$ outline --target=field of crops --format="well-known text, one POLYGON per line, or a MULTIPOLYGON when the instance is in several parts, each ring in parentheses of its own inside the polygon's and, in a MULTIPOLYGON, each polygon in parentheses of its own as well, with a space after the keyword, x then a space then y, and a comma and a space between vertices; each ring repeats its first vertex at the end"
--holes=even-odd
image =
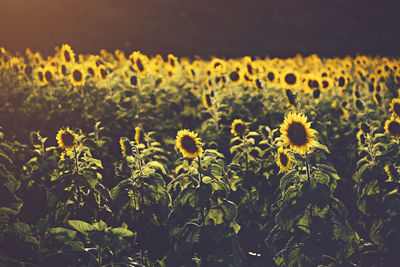
POLYGON ((340 58, 322 58, 316 55, 283 59, 271 58, 200 59, 155 56, 149 57, 137 51, 127 56, 121 51, 82 55, 65 44, 56 48, 53 56, 45 57, 28 49, 24 54, 12 54, 0 46, 0 266, 396 266, 400 245, 400 97, 400 59, 364 56, 340 58))

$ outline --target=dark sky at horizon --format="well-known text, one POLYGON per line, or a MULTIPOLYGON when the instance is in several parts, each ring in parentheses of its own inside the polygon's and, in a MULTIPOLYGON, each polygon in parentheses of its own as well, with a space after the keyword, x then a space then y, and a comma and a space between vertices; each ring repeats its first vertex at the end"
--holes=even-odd
POLYGON ((115 0, 0 0, 0 45, 13 52, 19 51, 23 52, 27 47, 45 54, 53 54, 55 46, 68 42, 77 53, 96 53, 103 48, 110 51, 121 49, 128 53, 138 50, 149 55, 173 53, 178 56, 217 56, 222 57, 259 56, 288 57, 300 53, 304 55, 315 53, 324 56, 340 56, 362 54, 389 56, 400 56, 399 11, 397 1, 345 0, 328 1, 324 0, 240 0, 115 0))

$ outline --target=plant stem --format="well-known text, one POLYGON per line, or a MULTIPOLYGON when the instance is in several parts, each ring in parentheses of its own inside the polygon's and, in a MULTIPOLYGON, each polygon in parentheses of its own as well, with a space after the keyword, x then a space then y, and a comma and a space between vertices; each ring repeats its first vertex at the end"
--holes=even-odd
POLYGON ((305 160, 306 168, 307 182, 310 182, 310 174, 311 176, 310 171, 308 160, 306 157, 305 160))

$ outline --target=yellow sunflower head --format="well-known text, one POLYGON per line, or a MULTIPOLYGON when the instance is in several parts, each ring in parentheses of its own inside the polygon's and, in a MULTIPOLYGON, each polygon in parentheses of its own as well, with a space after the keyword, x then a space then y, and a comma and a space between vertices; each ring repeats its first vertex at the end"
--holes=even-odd
POLYGON ((391 137, 396 138, 400 138, 400 119, 393 116, 392 117, 392 118, 386 121, 385 124, 385 130, 387 134, 391 137))
POLYGON ((75 65, 71 70, 70 78, 71 82, 74 86, 79 86, 83 85, 85 81, 85 77, 83 69, 80 65, 75 65))
POLYGON ((51 69, 48 65, 47 67, 45 67, 43 71, 43 75, 44 81, 45 81, 47 85, 48 84, 52 83, 54 80, 54 74, 52 68, 51 69))
POLYGON ((68 152, 73 150, 77 145, 77 141, 78 135, 72 131, 67 127, 67 129, 60 129, 56 137, 58 144, 60 147, 60 148, 64 149, 68 152))
POLYGON ((290 70, 288 70, 284 72, 282 76, 283 80, 283 83, 285 87, 292 88, 296 88, 299 82, 299 76, 297 72, 290 70))
POLYGON ((278 155, 276 160, 277 164, 280 168, 281 173, 282 172, 285 172, 291 169, 292 165, 292 161, 288 153, 288 150, 286 150, 281 147, 278 150, 278 155))
POLYGON ((248 130, 245 125, 243 121, 240 119, 236 119, 232 122, 231 127, 231 133, 235 135, 236 136, 241 136, 241 137, 248 132, 248 130))
POLYGON ((391 103, 390 110, 392 113, 398 117, 400 117, 400 98, 394 98, 391 103))
POLYGON ((68 65, 75 62, 75 55, 71 47, 67 44, 63 44, 60 51, 61 51, 61 56, 62 62, 63 62, 68 65))
POLYGON ((281 136, 284 141, 284 145, 288 145, 294 151, 301 154, 305 154, 316 142, 313 138, 316 133, 316 131, 310 128, 311 122, 307 122, 307 118, 304 114, 298 113, 294 113, 290 112, 285 118, 283 123, 280 128, 281 136))
POLYGON ((139 51, 134 51, 129 57, 133 65, 133 67, 138 74, 142 77, 144 77, 145 76, 147 72, 147 68, 148 62, 149 60, 147 56, 143 54, 139 51))
POLYGON ((241 71, 233 70, 235 71, 233 71, 229 74, 229 78, 231 82, 231 83, 236 84, 241 83, 242 79, 241 71))
POLYGON ((197 156, 201 156, 203 152, 199 138, 197 138, 197 133, 194 133, 186 129, 178 131, 176 139, 176 145, 185 158, 196 158, 197 156))

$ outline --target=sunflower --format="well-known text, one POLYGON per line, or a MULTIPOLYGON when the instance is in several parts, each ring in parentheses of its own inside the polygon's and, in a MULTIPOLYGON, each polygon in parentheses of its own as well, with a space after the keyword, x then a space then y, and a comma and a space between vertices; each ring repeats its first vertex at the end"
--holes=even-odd
POLYGON ((248 128, 247 130, 246 127, 244 123, 241 119, 236 119, 232 122, 231 127, 231 133, 235 135, 236 136, 241 136, 241 137, 248 132, 248 128))
POLYGON ((390 107, 390 111, 395 115, 398 117, 400 117, 400 98, 394 98, 391 103, 390 107))
POLYGON ((61 56, 62 62, 63 62, 68 65, 75 62, 75 55, 72 49, 69 45, 65 44, 63 44, 61 48, 61 56))
POLYGON ((146 75, 148 62, 149 60, 147 56, 143 54, 142 55, 140 51, 134 51, 129 57, 129 58, 133 64, 134 69, 135 69, 140 76, 143 77, 146 75))
POLYGON ((85 71, 88 75, 88 78, 91 78, 95 80, 97 76, 97 67, 95 63, 93 62, 87 61, 86 63, 85 61, 84 68, 85 66, 85 71))
POLYGON ((396 138, 400 138, 400 119, 395 117, 396 116, 391 116, 393 117, 385 122, 385 127, 384 127, 387 134, 391 137, 396 138))
POLYGON ((179 62, 177 57, 176 57, 172 54, 168 54, 168 62, 171 67, 175 69, 178 66, 179 62))
POLYGON ((399 172, 397 170, 393 165, 394 164, 389 164, 385 166, 384 169, 388 177, 388 181, 392 181, 397 180, 400 178, 399 172))
POLYGON ((252 59, 248 56, 247 56, 243 58, 243 62, 245 67, 246 74, 249 78, 250 80, 255 73, 255 70, 254 65, 252 59))
POLYGON ((292 161, 288 153, 288 150, 286 150, 281 147, 278 150, 278 155, 276 160, 277 164, 280 168, 280 172, 285 172, 292 168, 292 161))
POLYGON ((105 67, 104 65, 100 65, 98 68, 98 75, 99 79, 103 81, 106 80, 107 76, 108 76, 108 72, 105 67))
POLYGON ((74 86, 80 86, 84 84, 85 80, 84 72, 82 67, 81 66, 77 64, 71 70, 70 78, 71 82, 74 86))
POLYGON ((229 80, 230 78, 231 83, 236 84, 240 83, 241 81, 242 80, 240 71, 234 70, 236 71, 232 71, 229 75, 229 80))
POLYGON ((328 91, 332 88, 333 83, 331 79, 332 78, 326 77, 325 77, 320 80, 321 88, 321 90, 328 91))
POLYGON ((66 150, 67 152, 71 151, 76 147, 77 143, 77 139, 78 135, 72 131, 67 127, 67 129, 60 129, 56 137, 58 144, 61 148, 66 150))
POLYGON ((217 58, 213 58, 209 64, 209 68, 213 69, 213 72, 219 76, 225 74, 226 70, 226 66, 225 62, 221 59, 217 58))
POLYGON ((283 73, 282 77, 283 83, 285 87, 292 88, 296 88, 299 83, 299 78, 297 72, 289 70, 287 70, 283 73))
POLYGON ((307 118, 304 114, 298 113, 294 113, 290 112, 285 118, 283 123, 280 128, 281 136, 283 139, 285 145, 289 145, 292 150, 301 154, 305 154, 309 148, 310 148, 317 142, 313 138, 317 132, 310 128, 311 122, 307 122, 307 118))
POLYGON ((44 68, 43 72, 44 80, 46 83, 47 84, 51 84, 54 79, 54 74, 52 68, 51 68, 48 66, 44 68))
POLYGON ((201 156, 203 152, 203 148, 201 147, 201 143, 199 139, 198 137, 197 139, 197 133, 194 133, 186 129, 182 130, 181 130, 177 133, 176 140, 176 145, 185 158, 196 158, 197 156, 201 156))

